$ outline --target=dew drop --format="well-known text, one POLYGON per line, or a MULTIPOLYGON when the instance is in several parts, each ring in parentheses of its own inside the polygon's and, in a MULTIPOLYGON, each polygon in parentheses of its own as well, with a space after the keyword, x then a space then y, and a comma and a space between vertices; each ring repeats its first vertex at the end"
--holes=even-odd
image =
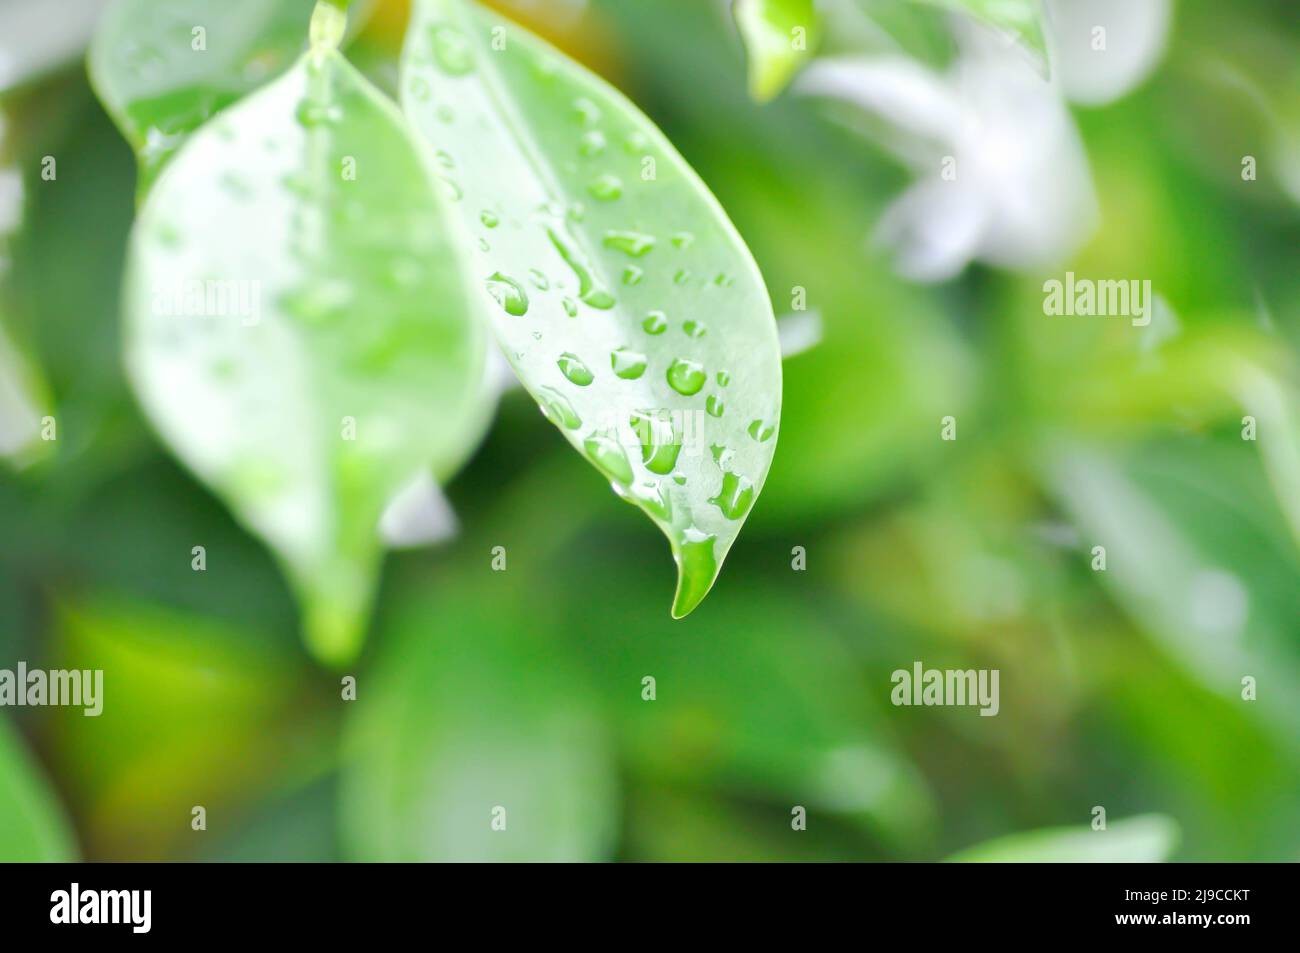
POLYGON ((454 76, 465 75, 474 69, 473 54, 468 40, 460 30, 444 24, 433 26, 430 37, 434 60, 444 73, 454 76))
POLYGON ((487 281, 488 291, 507 313, 513 316, 522 316, 527 313, 529 303, 527 295, 521 284, 515 280, 497 271, 487 281))
POLYGON ((730 382, 730 375, 725 371, 718 371, 716 377, 717 383, 722 387, 727 387, 730 382))
POLYGON ((674 617, 681 618, 694 609, 705 596, 717 574, 717 564, 714 552, 716 538, 691 527, 684 530, 681 540, 675 548, 674 556, 679 568, 679 585, 672 610, 674 617))
POLYGON ((695 236, 691 233, 686 231, 682 231, 674 234, 671 239, 673 246, 679 249, 685 249, 691 247, 695 241, 695 236))
POLYGON ((725 403, 716 395, 710 395, 706 400, 706 410, 711 417, 719 418, 723 416, 725 409, 725 403))
POLYGON ((756 419, 750 423, 747 429, 751 437, 758 442, 765 442, 772 437, 775 431, 775 427, 771 424, 760 419, 756 419))
POLYGON ((640 232, 611 230, 606 233, 603 240, 604 247, 622 252, 630 257, 637 258, 643 257, 654 248, 656 241, 654 237, 640 232))
POLYGON ((594 376, 587 366, 575 355, 570 352, 564 352, 557 361, 557 365, 566 378, 571 382, 579 386, 588 386, 593 382, 594 376))
POLYGON ((611 365, 616 375, 621 379, 632 380, 639 378, 644 374, 647 364, 647 359, 645 355, 622 346, 611 353, 611 365))
POLYGON ((608 173, 597 177, 588 186, 588 192, 595 198, 601 201, 613 201, 619 199, 623 193, 623 186, 621 180, 617 177, 608 173))
POLYGON ((583 125, 593 125, 601 120, 601 110, 591 99, 584 97, 579 97, 573 101, 573 110, 576 117, 583 125))
POLYGON ((680 286, 686 285, 689 281, 691 277, 690 270, 683 269, 676 272, 674 276, 674 283, 680 286))
POLYGON ((607 142, 604 134, 597 130, 592 130, 587 132, 581 137, 579 145, 579 153, 584 157, 595 157, 604 153, 607 147, 607 142))
POLYGON ((481 213, 480 218, 481 223, 487 228, 492 229, 498 227, 500 219, 493 211, 484 209, 481 213))
POLYGON ((571 318, 577 317, 578 311, 577 303, 572 298, 566 297, 562 300, 563 307, 567 315, 571 318))
POLYGON ((684 358, 678 358, 673 361, 667 372, 667 381, 674 390, 685 396, 693 396, 701 390, 707 378, 707 374, 701 364, 684 358))
POLYGON ((672 522, 672 509, 670 497, 662 485, 658 483, 639 483, 632 487, 632 496, 637 503, 649 513, 665 522, 672 522))
POLYGON ((633 131, 627 135, 624 141, 624 149, 629 154, 636 155, 644 152, 649 147, 650 143, 648 137, 643 133, 639 131, 633 131))
POLYGON ((639 410, 630 415, 629 424, 641 446, 643 463, 651 472, 663 475, 673 472, 681 447, 681 440, 671 415, 648 410, 639 410))
POLYGON ((689 320, 683 324, 683 330, 690 338, 702 338, 707 332, 707 327, 703 322, 695 320, 689 320))
POLYGON ((713 504, 730 520, 740 520, 748 511, 754 499, 754 488, 751 481, 728 470, 723 475, 722 485, 718 495, 708 501, 713 504))
POLYGON ((590 306, 599 310, 607 310, 613 307, 616 302, 612 295, 598 284, 594 276, 593 270, 582 251, 559 230, 553 227, 548 227, 547 232, 554 246, 565 262, 573 272, 579 283, 579 299, 590 306))
POLYGON ((544 291, 549 290, 550 284, 546 276, 539 269, 529 269, 529 281, 539 290, 544 291))
POLYGON ((623 284, 627 286, 635 286, 640 284, 644 277, 644 272, 641 268, 634 266, 629 266, 624 269, 622 277, 623 284))
POLYGON ((663 333, 667 330, 668 324, 665 314, 660 311, 653 311, 642 322, 642 327, 646 333, 653 335, 659 335, 663 333))
POLYGON ((576 429, 581 426, 582 421, 567 398, 558 391, 549 387, 544 387, 539 390, 539 399, 543 413, 551 422, 570 430, 576 429))
POLYGON ((590 436, 584 442, 584 448, 592 462, 609 478, 617 483, 625 485, 630 484, 633 478, 632 467, 620 443, 608 434, 598 433, 590 436))

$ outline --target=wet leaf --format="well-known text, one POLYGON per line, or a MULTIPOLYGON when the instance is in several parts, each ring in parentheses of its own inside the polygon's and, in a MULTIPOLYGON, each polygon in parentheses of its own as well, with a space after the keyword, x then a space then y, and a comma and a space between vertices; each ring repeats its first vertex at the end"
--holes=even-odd
POLYGON ((750 94, 756 101, 765 102, 778 95, 813 54, 818 28, 818 15, 813 0, 736 0, 734 14, 748 54, 750 94))
POLYGON ((416 4, 404 54, 402 88, 404 107, 433 148, 476 244, 474 265, 498 340, 525 386, 572 445, 585 455, 624 497, 647 513, 668 537, 680 570, 673 615, 685 616, 705 597, 766 478, 776 444, 780 406, 779 352, 770 302, 752 257, 714 198, 652 123, 606 83, 500 16, 462 0, 422 0, 416 4))
POLYGON ((1052 828, 1014 834, 965 849, 949 857, 950 862, 1015 863, 1019 862, 1114 863, 1126 862, 1155 863, 1167 861, 1177 845, 1179 838, 1178 827, 1172 819, 1162 815, 1149 814, 1111 822, 1106 830, 1097 831, 1085 826, 1052 828))
POLYGON ((477 441, 485 344, 466 297, 445 211, 400 115, 336 51, 324 49, 307 54, 291 71, 196 133, 159 180, 141 211, 131 242, 125 300, 128 369, 142 404, 169 445, 281 559, 304 608, 307 642, 319 658, 341 664, 360 647, 380 556, 377 526, 386 502, 427 468, 440 480, 454 472, 477 441))
POLYGON ((76 859, 76 849, 70 825, 63 816, 56 797, 37 769, 16 731, 11 726, 6 717, 0 720, 0 862, 68 862, 76 859))
MULTIPOLYGON (((211 117, 288 69, 304 49, 313 3, 306 0, 147 0, 117 0, 105 12, 93 38, 89 58, 90 78, 103 104, 137 153, 140 166, 140 194, 144 193, 186 138, 211 117)), ((358 26, 372 4, 355 2, 351 23, 358 26)))

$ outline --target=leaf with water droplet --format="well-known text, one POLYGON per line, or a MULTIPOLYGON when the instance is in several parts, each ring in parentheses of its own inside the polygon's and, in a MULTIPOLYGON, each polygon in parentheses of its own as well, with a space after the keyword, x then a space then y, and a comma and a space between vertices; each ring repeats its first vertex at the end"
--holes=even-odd
POLYGON ((748 57, 749 94, 758 102, 767 102, 780 93, 815 52, 815 43, 820 30, 815 0, 738 0, 734 7, 734 14, 748 57))
MULTIPOLYGON (((91 81, 102 103, 137 154, 139 165, 139 192, 142 196, 188 136, 219 112, 278 76, 292 65, 306 46, 312 6, 299 0, 131 0, 117 0, 102 14, 88 56, 91 81)), ((350 6, 349 25, 353 34, 364 23, 374 3, 369 0, 355 0, 350 6)))
POLYGON ((744 431, 751 420, 780 421, 781 363, 771 304, 750 253, 713 196, 658 129, 615 89, 516 25, 468 0, 416 0, 403 58, 403 107, 432 148, 451 154, 466 199, 457 207, 472 234, 483 234, 480 210, 490 207, 500 219, 488 251, 475 253, 474 274, 524 276, 535 268, 551 278, 550 290, 530 289, 528 315, 514 318, 493 305, 486 313, 518 376, 572 445, 667 535, 680 570, 672 614, 684 617, 706 596, 767 476, 777 440, 754 441, 744 431), (430 37, 439 28, 453 29, 465 39, 476 68, 459 76, 438 68, 430 37), (708 448, 716 442, 735 449, 726 472, 713 460, 708 448), (708 405, 713 380, 730 380, 724 415, 718 398, 708 405), (456 102, 455 116, 445 121, 435 110, 438 102, 456 102), (565 396, 571 416, 556 410, 554 394, 565 396), (431 94, 423 99, 410 93, 424 84, 431 94))
POLYGON ((466 281, 454 239, 460 230, 400 112, 334 50, 308 52, 289 72, 230 109, 220 120, 197 131, 158 178, 141 210, 129 250, 124 306, 127 361, 133 385, 149 417, 174 452, 227 503, 238 519, 275 550, 304 609, 305 638, 317 657, 340 665, 355 656, 363 637, 382 551, 377 527, 388 500, 424 471, 443 481, 459 467, 482 433, 486 337, 472 315, 483 286, 466 281), (252 200, 242 201, 219 188, 222 171, 237 166, 252 200), (272 140, 277 148, 248 163, 249 144, 272 140), (356 157, 356 179, 340 176, 339 157, 356 157), (355 222, 335 212, 358 202, 366 214, 355 222), (162 222, 184 239, 178 245, 157 239, 162 222), (218 378, 207 372, 216 359, 238 371, 218 378), (323 123, 300 123, 304 111, 331 117, 323 123), (413 263, 394 278, 394 261, 413 263))

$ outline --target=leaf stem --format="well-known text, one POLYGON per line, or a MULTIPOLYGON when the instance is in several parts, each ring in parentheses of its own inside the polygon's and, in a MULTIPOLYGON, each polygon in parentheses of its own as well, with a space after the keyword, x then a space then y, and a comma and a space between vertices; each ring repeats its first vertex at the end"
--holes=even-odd
POLYGON ((346 30, 346 10, 350 0, 318 0, 310 20, 309 34, 311 49, 318 52, 338 49, 346 30))

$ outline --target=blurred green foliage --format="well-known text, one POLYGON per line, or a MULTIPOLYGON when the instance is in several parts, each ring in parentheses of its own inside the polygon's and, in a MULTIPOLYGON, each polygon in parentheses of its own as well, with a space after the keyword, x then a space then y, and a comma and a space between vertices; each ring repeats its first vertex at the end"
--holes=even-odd
MULTIPOLYGON (((485 446, 447 490, 464 531, 446 547, 390 556, 354 703, 297 647, 295 610, 268 554, 166 456, 124 389, 116 301, 135 188, 132 155, 75 70, 7 97, 8 151, 23 171, 29 198, 1 300, 7 328, 43 374, 61 425, 55 453, 0 477, 0 665, 104 667, 107 704, 98 720, 71 708, 7 711, 0 753, 0 856, 72 853, 57 816, 66 811, 87 859, 1021 859, 1094 855, 1191 860, 1300 860, 1300 495, 1296 349, 1300 339, 1300 211, 1295 198, 1300 26, 1287 3, 1176 4, 1166 55, 1150 80, 1109 106, 1074 110, 1101 206, 1100 228, 1062 271, 1151 279, 1174 324, 1045 317, 1039 276, 974 267, 939 287, 903 282, 865 237, 907 180, 885 155, 813 102, 787 92, 762 107, 748 97, 743 47, 723 3, 599 0, 571 30, 529 21, 621 88, 659 124, 718 197, 757 258, 780 316, 798 285, 821 320, 821 343, 786 361, 782 436, 766 489, 712 597, 686 621, 668 619, 669 583, 660 546, 518 392, 507 397, 485 446), (1001 712, 890 706, 890 673, 920 659, 929 667, 1000 669, 1001 712), (1086 828, 1099 804, 1111 819, 1103 843, 1086 828), (490 833, 492 806, 508 808, 509 835, 490 833), (58 155, 58 182, 39 180, 40 156, 58 155), (14 799, 37 819, 14 838, 14 799), (208 572, 190 571, 190 546, 207 546, 208 572), (959 440, 939 440, 942 416, 959 418, 959 440), (1239 176, 1245 154, 1260 157, 1258 182, 1239 176), (1258 417, 1258 441, 1240 439, 1244 414, 1258 417), (1258 701, 1241 700, 1241 676, 1257 678, 1258 701), (207 806, 207 831, 190 829, 192 806, 207 806), (1098 542, 1109 550, 1105 573, 1089 566, 1098 542), (794 805, 808 810, 807 832, 791 830, 794 805), (490 570, 494 546, 509 554, 505 573, 490 570), (643 677, 655 677, 655 701, 643 700, 643 677)), ((400 4, 384 1, 352 53, 384 86, 405 26, 400 4)))

